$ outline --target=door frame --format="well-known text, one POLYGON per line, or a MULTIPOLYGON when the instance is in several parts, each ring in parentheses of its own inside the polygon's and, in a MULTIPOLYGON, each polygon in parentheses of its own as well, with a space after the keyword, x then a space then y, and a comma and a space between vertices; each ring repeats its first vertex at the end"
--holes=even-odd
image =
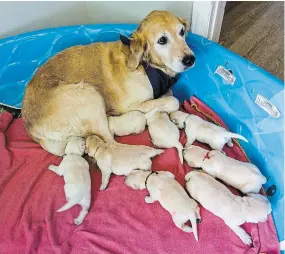
POLYGON ((194 1, 193 4, 192 13, 191 28, 191 32, 205 37, 216 42, 220 41, 219 40, 222 25, 226 3, 226 1, 194 1))

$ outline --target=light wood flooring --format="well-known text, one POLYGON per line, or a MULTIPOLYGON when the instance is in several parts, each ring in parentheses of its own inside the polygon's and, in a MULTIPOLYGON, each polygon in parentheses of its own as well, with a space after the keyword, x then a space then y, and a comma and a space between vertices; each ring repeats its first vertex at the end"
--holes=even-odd
POLYGON ((245 1, 237 2, 229 1, 226 5, 224 18, 220 38, 220 44, 253 62, 282 80, 284 80, 284 2, 261 2, 245 1))

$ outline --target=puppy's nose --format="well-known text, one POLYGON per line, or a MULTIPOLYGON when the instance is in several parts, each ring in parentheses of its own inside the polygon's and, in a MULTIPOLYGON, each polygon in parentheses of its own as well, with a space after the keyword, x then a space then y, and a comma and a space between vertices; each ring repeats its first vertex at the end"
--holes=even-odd
POLYGON ((183 65, 184 65, 188 67, 192 66, 194 64, 195 60, 195 59, 194 55, 185 55, 182 60, 183 65))

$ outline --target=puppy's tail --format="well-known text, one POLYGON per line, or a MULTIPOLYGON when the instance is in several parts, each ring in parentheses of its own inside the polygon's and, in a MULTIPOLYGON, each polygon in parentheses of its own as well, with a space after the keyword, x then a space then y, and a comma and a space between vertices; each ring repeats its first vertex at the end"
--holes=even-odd
POLYGON ((228 133, 228 137, 233 138, 240 139, 246 142, 247 144, 248 142, 248 140, 246 138, 239 134, 230 132, 228 133))
POLYGON ((74 206, 74 205, 78 203, 73 201, 75 200, 69 200, 67 203, 57 210, 57 212, 62 212, 67 210, 74 206))
POLYGON ((183 165, 183 149, 184 149, 181 143, 179 141, 176 146, 175 146, 178 152, 179 157, 181 165, 182 163, 183 165))
POLYGON ((197 241, 198 241, 198 237, 197 222, 196 217, 194 212, 192 212, 189 216, 190 221, 191 223, 194 236, 194 237, 196 240, 197 241))

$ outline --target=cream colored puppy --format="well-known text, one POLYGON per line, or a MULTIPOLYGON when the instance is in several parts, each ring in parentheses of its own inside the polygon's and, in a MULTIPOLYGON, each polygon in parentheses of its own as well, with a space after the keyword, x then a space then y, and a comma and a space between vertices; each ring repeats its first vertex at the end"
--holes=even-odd
POLYGON ((106 143, 101 139, 97 136, 93 135, 94 136, 89 136, 86 140, 86 152, 90 156, 94 158, 97 164, 101 171, 102 175, 102 182, 100 190, 104 190, 107 186, 109 181, 110 175, 113 173, 117 175, 127 175, 131 173, 131 171, 135 169, 150 170, 152 163, 151 158, 152 158, 164 152, 164 150, 141 145, 129 145, 117 143, 106 143))
POLYGON ((146 123, 146 119, 144 114, 139 111, 131 111, 127 113, 120 116, 114 116, 108 117, 109 127, 110 131, 115 135, 118 136, 122 136, 142 133, 145 129, 146 123))
POLYGON ((242 197, 234 195, 226 186, 216 180, 211 176, 202 171, 193 170, 185 176, 186 184, 186 188, 191 196, 193 198, 197 201, 206 209, 222 219, 223 219, 227 226, 241 239, 244 244, 251 244, 252 242, 251 237, 239 226, 247 222, 254 223, 263 222, 267 220, 267 216, 271 213, 271 206, 267 198, 259 194, 249 194, 246 196, 242 197))
POLYGON ((244 193, 257 193, 261 190, 262 184, 266 184, 266 178, 264 177, 256 166, 250 163, 242 162, 231 158, 227 156, 223 153, 217 150, 209 151, 198 146, 191 145, 183 151, 184 157, 190 167, 198 167, 203 169, 207 173, 221 180, 227 184, 239 190, 244 193))
POLYGON ((145 196, 145 203, 152 203, 158 200, 161 205, 164 208, 171 214, 173 221, 177 227, 181 229, 185 232, 193 232, 196 240, 198 241, 197 224, 201 222, 200 209, 197 203, 192 199, 188 195, 182 186, 174 179, 174 175, 167 171, 158 171, 160 172, 135 170, 126 177, 125 181, 126 185, 134 189, 143 189, 147 188, 149 192, 149 196, 145 196), (190 219, 192 226, 192 228, 184 224, 190 219))
POLYGON ((183 156, 182 152, 183 148, 182 144, 179 141, 180 134, 179 130, 175 124, 170 121, 169 116, 167 113, 163 112, 152 111, 146 114, 145 115, 145 116, 147 120, 147 124, 150 135, 152 142, 156 147, 163 148, 171 148, 175 147, 177 149, 179 157, 181 163, 183 163, 183 156))
POLYGON ((170 119, 180 128, 185 127, 185 132, 187 137, 187 141, 186 146, 192 145, 195 140, 210 145, 212 149, 221 151, 226 143, 229 147, 233 147, 232 138, 237 138, 242 140, 248 142, 246 138, 238 134, 229 132, 224 128, 216 125, 210 122, 206 121, 201 118, 197 116, 192 114, 188 114, 180 111, 177 111, 170 114, 170 119))
POLYGON ((89 166, 86 160, 81 157, 84 153, 85 147, 85 142, 83 138, 75 137, 68 142, 65 151, 65 155, 60 165, 58 166, 53 165, 49 165, 49 169, 59 175, 64 177, 65 185, 64 187, 66 198, 68 202, 63 206, 56 212, 61 212, 66 210, 72 207, 77 204, 81 205, 82 209, 78 217, 74 219, 74 223, 78 225, 82 223, 89 210, 91 198, 91 183, 89 170, 89 166))

